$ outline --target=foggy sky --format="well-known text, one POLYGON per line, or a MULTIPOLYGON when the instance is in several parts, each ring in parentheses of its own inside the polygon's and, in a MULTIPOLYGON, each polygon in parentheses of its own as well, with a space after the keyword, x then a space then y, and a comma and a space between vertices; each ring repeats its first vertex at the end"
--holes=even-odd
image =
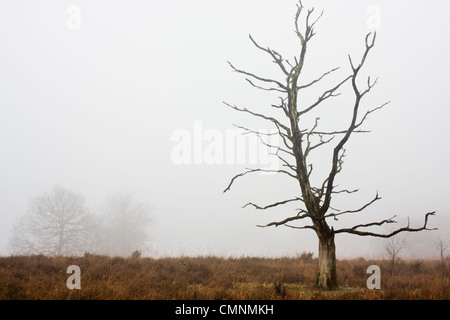
MULTIPOLYGON (((181 129, 194 135, 196 122, 202 124, 202 134, 208 130, 225 134, 235 124, 265 130, 273 129, 270 124, 224 107, 223 101, 264 112, 278 97, 251 88, 242 76, 232 72, 227 62, 256 73, 281 78, 270 57, 255 48, 248 38, 249 33, 264 47, 270 46, 291 60, 300 51, 293 24, 297 1, 252 0, 134 1, 83 1, 1 0, 0 9, 0 254, 6 254, 11 228, 27 210, 30 198, 40 195, 58 184, 85 196, 89 208, 95 213, 109 194, 121 191, 129 192, 153 207, 154 224, 151 235, 154 255, 200 254, 239 255, 292 255, 306 251, 317 251, 317 240, 312 231, 299 231, 286 228, 262 229, 255 227, 293 214, 293 206, 264 212, 241 207, 250 201, 264 205, 299 195, 299 186, 283 176, 248 176, 237 182, 229 193, 222 194, 231 178, 249 166, 245 164, 174 164, 172 157, 174 132, 181 129), (74 12, 68 8, 79 9, 79 19, 74 21, 74 12)), ((340 66, 339 72, 305 98, 315 100, 319 92, 349 74, 348 53, 358 61, 364 51, 364 37, 369 31, 372 5, 380 10, 377 43, 364 69, 364 76, 379 77, 379 83, 366 101, 368 107, 390 101, 390 105, 370 118, 364 127, 373 133, 353 137, 347 147, 347 158, 337 183, 349 189, 362 189, 357 195, 341 196, 336 201, 343 209, 356 209, 373 198, 378 190, 382 199, 364 213, 343 218, 332 224, 340 227, 398 216, 403 225, 409 216, 413 225, 422 226, 424 213, 437 210, 438 215, 430 220, 430 226, 441 228, 438 232, 407 235, 411 256, 418 250, 437 257, 433 242, 439 235, 449 241, 449 139, 450 98, 448 94, 450 9, 449 1, 437 0, 425 4, 419 1, 339 1, 304 1, 326 11, 310 44, 305 69, 305 82, 313 80, 330 69, 340 66)), ((337 256, 378 256, 380 240, 337 235, 337 256)), ((352 113, 343 89, 343 97, 320 108, 323 124, 347 124, 352 113)), ((326 173, 332 159, 316 156, 315 170, 326 173)))

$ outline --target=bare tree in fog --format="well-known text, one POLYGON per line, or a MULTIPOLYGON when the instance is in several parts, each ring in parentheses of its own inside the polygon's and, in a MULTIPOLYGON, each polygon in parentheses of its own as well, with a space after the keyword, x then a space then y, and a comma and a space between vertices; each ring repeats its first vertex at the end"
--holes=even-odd
POLYGON ((30 202, 29 209, 26 215, 22 217, 14 228, 10 243, 11 253, 18 254, 70 255, 78 255, 91 248, 96 228, 95 220, 91 214, 87 210, 83 196, 56 185, 50 192, 34 198, 30 202))
POLYGON ((136 201, 131 194, 117 194, 108 198, 105 204, 101 218, 102 224, 100 235, 99 251, 102 253, 115 256, 128 256, 137 250, 141 251, 146 249, 149 241, 149 236, 148 229, 152 222, 151 213, 151 209, 149 205, 145 203, 141 203, 136 201))
POLYGON ((436 249, 438 250, 440 258, 439 267, 443 275, 446 275, 448 272, 448 263, 447 250, 449 246, 440 236, 435 242, 436 249))
POLYGON ((398 258, 402 251, 406 250, 406 239, 396 237, 392 237, 385 240, 383 244, 383 248, 386 254, 386 255, 390 262, 390 268, 391 266, 390 274, 393 275, 396 261, 398 260, 398 258))
POLYGON ((246 204, 261 211, 291 203, 301 203, 302 207, 293 215, 279 221, 272 222, 261 227, 282 226, 301 230, 308 229, 315 231, 319 241, 319 263, 317 275, 317 285, 324 289, 333 289, 337 287, 335 247, 335 235, 344 233, 362 236, 389 238, 401 232, 414 232, 427 230, 428 218, 435 212, 426 213, 424 225, 413 229, 409 224, 386 234, 374 232, 371 228, 396 223, 395 217, 374 222, 358 224, 352 227, 335 230, 328 220, 337 220, 347 214, 353 215, 361 212, 381 199, 378 194, 371 200, 355 209, 340 210, 332 206, 332 200, 337 195, 351 195, 359 190, 337 189, 336 178, 341 172, 343 167, 347 143, 353 135, 368 132, 362 129, 368 117, 384 107, 387 103, 366 109, 363 105, 366 97, 377 84, 377 80, 373 81, 369 76, 364 82, 360 81, 360 73, 376 41, 376 33, 368 34, 365 39, 365 49, 359 62, 349 56, 349 72, 327 89, 313 102, 308 102, 308 90, 323 82, 322 80, 336 73, 339 68, 325 72, 312 81, 305 81, 302 73, 306 60, 308 46, 315 35, 315 26, 323 14, 315 16, 314 9, 306 10, 300 1, 296 12, 294 25, 299 47, 299 54, 291 60, 287 60, 278 52, 268 47, 261 46, 250 36, 251 40, 255 47, 269 56, 279 70, 281 80, 262 76, 238 68, 230 63, 232 70, 245 76, 248 83, 255 88, 268 92, 276 93, 279 102, 264 111, 256 111, 226 103, 232 109, 271 123, 277 131, 281 141, 281 146, 275 146, 268 143, 268 135, 246 128, 246 132, 256 134, 264 144, 276 150, 275 154, 283 165, 279 170, 249 169, 233 177, 224 192, 229 191, 236 179, 255 173, 267 172, 282 174, 299 184, 298 195, 291 198, 265 205, 250 203, 246 204), (327 102, 340 95, 339 90, 347 85, 353 96, 348 112, 348 122, 343 129, 321 129, 320 117, 312 115, 327 102), (313 166, 310 156, 318 150, 333 144, 330 167, 325 176, 320 178, 320 183, 312 183, 313 166), (306 219, 311 224, 303 224, 306 219))
POLYGON ((438 250, 441 261, 444 261, 446 257, 446 253, 449 246, 448 243, 444 242, 444 241, 440 236, 435 242, 436 249, 438 250))

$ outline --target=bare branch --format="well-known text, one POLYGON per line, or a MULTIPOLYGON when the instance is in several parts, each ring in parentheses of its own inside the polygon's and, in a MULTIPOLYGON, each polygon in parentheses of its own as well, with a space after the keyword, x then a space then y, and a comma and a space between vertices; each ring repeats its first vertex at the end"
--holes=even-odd
POLYGON ((316 102, 307 108, 298 113, 298 118, 303 115, 309 112, 315 108, 323 102, 329 98, 338 96, 341 94, 335 94, 336 91, 344 84, 350 79, 353 77, 349 76, 333 88, 326 91, 318 98, 317 102, 316 102))
POLYGON ((279 131, 276 133, 268 133, 256 131, 245 127, 234 125, 235 127, 240 129, 246 131, 243 135, 250 134, 254 134, 259 139, 261 143, 269 148, 278 150, 274 153, 269 154, 277 156, 280 160, 284 162, 286 166, 290 168, 296 173, 295 166, 290 165, 289 162, 279 155, 279 151, 281 151, 291 156, 294 156, 294 153, 292 151, 292 147, 285 143, 287 149, 284 148, 280 146, 271 144, 264 140, 262 136, 268 137, 277 135, 282 137, 284 141, 285 139, 283 135, 285 135, 279 131))
MULTIPOLYGON (((347 134, 347 130, 343 131, 339 131, 329 132, 324 132, 316 131, 309 133, 312 135, 336 135, 347 134)), ((371 131, 360 130, 356 130, 352 132, 355 133, 370 133, 371 131)))
POLYGON ((283 166, 286 167, 287 167, 293 171, 293 172, 297 173, 297 168, 296 166, 291 164, 279 154, 279 151, 282 151, 291 155, 294 157, 296 157, 290 152, 285 152, 287 151, 281 148, 278 148, 276 153, 271 153, 271 154, 276 156, 283 162, 283 166))
POLYGON ((310 25, 309 20, 311 15, 314 11, 314 8, 313 8, 309 10, 306 18, 306 36, 305 41, 307 42, 315 35, 314 31, 314 27, 315 25, 320 19, 323 16, 324 12, 323 10, 316 20, 312 23, 310 25))
POLYGON ((269 83, 273 83, 277 85, 285 91, 282 92, 287 92, 287 87, 282 84, 278 81, 272 79, 264 78, 248 72, 235 68, 229 61, 228 63, 230 66, 235 72, 243 74, 251 77, 263 82, 269 83))
POLYGON ((293 202, 302 201, 303 203, 303 199, 296 197, 298 198, 295 198, 279 202, 274 203, 263 207, 261 207, 255 204, 250 202, 246 204, 246 205, 242 207, 245 208, 249 206, 253 206, 256 209, 260 210, 264 210, 282 205, 293 202))
MULTIPOLYGON (((281 132, 281 128, 276 124, 275 124, 282 139, 284 144, 287 148, 291 150, 293 149, 292 145, 289 144, 288 141, 292 143, 292 137, 290 128, 287 132, 287 134, 285 134, 281 132)), ((290 154, 294 156, 293 152, 292 154, 291 152, 290 154)))
POLYGON ((359 123, 355 125, 355 128, 357 128, 361 126, 365 121, 370 114, 379 110, 380 110, 390 103, 390 101, 389 101, 380 106, 370 110, 368 110, 359 123))
MULTIPOLYGON (((326 211, 327 211, 331 201, 331 197, 333 189, 334 181, 337 174, 342 166, 342 159, 339 155, 341 151, 347 142, 354 131, 357 127, 357 122, 360 104, 363 97, 358 88, 356 82, 358 74, 360 70, 364 64, 368 55, 370 51, 375 45, 376 33, 374 35, 370 43, 369 40, 371 33, 369 33, 366 37, 365 41, 366 45, 366 49, 364 54, 358 67, 355 67, 350 57, 350 63, 353 71, 353 75, 351 77, 352 81, 352 85, 355 96, 355 103, 354 103, 352 120, 346 133, 344 136, 335 148, 333 155, 332 168, 328 177, 327 188, 325 195, 325 199, 321 209, 321 216, 325 215, 326 211)), ((370 79, 369 82, 370 85, 370 79)))
POLYGON ((242 134, 254 134, 258 136, 264 135, 265 136, 272 136, 279 135, 278 131, 277 133, 271 132, 273 133, 270 133, 262 132, 251 129, 241 126, 234 124, 233 125, 233 126, 246 132, 242 134))
POLYGON ((290 222, 295 221, 301 220, 306 218, 310 218, 311 216, 310 214, 306 212, 305 214, 301 215, 300 214, 301 213, 305 212, 303 209, 298 215, 293 217, 287 218, 279 222, 273 222, 263 226, 262 225, 258 225, 258 227, 265 228, 273 226, 277 227, 283 225, 285 225, 290 222))
POLYGON ((327 140, 323 140, 323 138, 324 137, 320 136, 320 142, 313 146, 308 148, 305 152, 305 156, 308 156, 311 151, 329 143, 333 141, 335 137, 336 136, 334 136, 327 140))
POLYGON ((273 108, 282 109, 287 117, 289 117, 289 112, 286 103, 287 98, 285 98, 279 97, 280 101, 280 104, 278 105, 271 105, 273 108))
POLYGON ((313 226, 305 226, 301 227, 288 225, 287 224, 284 226, 294 229, 300 229, 298 230, 311 229, 315 230, 317 229, 313 226))
POLYGON ((231 105, 225 102, 223 102, 224 104, 233 109, 238 111, 248 113, 252 115, 263 119, 268 120, 274 123, 275 123, 276 126, 279 127, 283 128, 285 131, 289 133, 290 131, 290 129, 286 126, 276 119, 275 118, 266 116, 262 114, 256 113, 245 108, 241 109, 233 105, 231 105))
POLYGON ((383 238, 390 238, 402 232, 417 232, 421 231, 426 230, 430 231, 437 230, 437 228, 433 228, 431 229, 427 228, 429 216, 434 216, 436 212, 431 212, 426 214, 424 223, 423 227, 417 228, 409 228, 409 224, 405 227, 396 230, 388 234, 382 234, 371 232, 363 232, 356 229, 369 227, 374 226, 381 226, 385 224, 389 224, 396 223, 396 221, 392 220, 396 217, 390 219, 372 223, 359 225, 352 227, 353 228, 335 230, 334 232, 335 234, 342 233, 346 233, 353 234, 361 236, 367 236, 383 238))
POLYGON ((351 194, 359 192, 359 189, 351 190, 343 189, 345 190, 333 191, 333 194, 340 194, 344 193, 351 194))
POLYGON ((320 118, 316 118, 315 123, 313 127, 310 131, 305 134, 307 143, 304 158, 308 157, 311 151, 329 143, 334 140, 335 136, 333 136, 327 140, 323 140, 323 135, 319 134, 318 133, 319 138, 319 142, 316 144, 312 146, 311 143, 311 136, 313 136, 317 135, 315 130, 317 129, 320 118))
POLYGON ((275 91, 285 93, 286 91, 281 89, 275 88, 265 88, 261 86, 259 86, 253 83, 250 79, 246 78, 246 81, 250 83, 250 85, 251 85, 256 88, 264 91, 275 91))
MULTIPOLYGON (((300 31, 299 24, 299 20, 304 7, 301 1, 300 0, 298 5, 297 3, 297 10, 295 18, 295 23, 296 33, 297 35, 300 39, 302 46, 304 46, 306 42, 305 43, 305 39, 303 35, 300 31)), ((298 61, 297 64, 298 66, 298 61)))
POLYGON ((367 83, 367 88, 361 95, 361 97, 365 96, 368 93, 375 87, 378 82, 378 77, 373 84, 372 82, 371 84, 371 78, 369 75, 367 83))
POLYGON ((290 71, 289 73, 283 63, 283 59, 281 55, 278 53, 274 51, 269 48, 264 48, 257 43, 250 34, 249 37, 250 39, 257 48, 267 53, 274 59, 274 63, 278 64, 278 65, 282 71, 285 75, 290 76, 290 71))
POLYGON ((247 171, 237 175, 234 177, 232 179, 228 186, 223 192, 224 193, 225 193, 231 189, 231 187, 235 181, 235 180, 248 174, 251 173, 261 172, 266 173, 282 173, 287 175, 297 180, 297 177, 291 173, 287 171, 283 170, 276 170, 256 169, 248 169, 247 171))
POLYGON ((299 90, 301 90, 310 87, 319 82, 328 75, 340 69, 341 68, 337 67, 325 73, 319 78, 305 85, 303 85, 296 88, 299 90))
MULTIPOLYGON (((381 200, 383 198, 380 198, 378 192, 377 193, 374 199, 366 204, 360 208, 355 210, 348 210, 337 213, 329 214, 324 216, 324 219, 332 217, 334 217, 336 221, 337 220, 336 217, 346 214, 358 213, 363 211, 367 208, 373 204, 377 201, 381 200)), ((345 190, 344 190, 340 192, 354 193, 358 191, 359 190, 355 190, 352 192, 345 190)), ((336 193, 340 193, 338 192, 333 192, 336 193)))
POLYGON ((358 74, 360 70, 364 64, 369 53, 372 48, 374 47, 376 39, 376 32, 372 33, 367 34, 365 40, 366 50, 364 54, 358 67, 355 67, 352 61, 351 56, 349 56, 350 64, 355 74, 358 74), (370 37, 373 33, 372 41, 369 41, 370 37))
POLYGON ((253 170, 249 170, 243 173, 239 174, 232 178, 231 182, 230 183, 227 188, 223 191, 225 193, 231 189, 231 187, 235 180, 248 174, 251 173, 257 172, 257 169, 253 170))
MULTIPOLYGON (((385 224, 392 224, 397 223, 394 219, 397 217, 395 216, 393 217, 379 222, 375 222, 364 224, 360 224, 352 227, 350 230, 355 230, 359 228, 366 228, 374 226, 381 226, 385 224)), ((340 230, 338 230, 334 232, 338 234, 340 230)))

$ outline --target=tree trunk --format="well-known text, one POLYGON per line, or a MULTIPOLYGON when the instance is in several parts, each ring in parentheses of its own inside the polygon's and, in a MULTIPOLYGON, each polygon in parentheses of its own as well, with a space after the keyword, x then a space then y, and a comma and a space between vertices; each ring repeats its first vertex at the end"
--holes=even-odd
POLYGON ((316 285, 322 289, 327 290, 333 290, 337 288, 336 265, 335 245, 334 238, 334 234, 332 230, 325 230, 327 231, 318 232, 319 242, 319 263, 317 276, 316 285))
POLYGON ((56 254, 57 256, 61 256, 63 252, 64 238, 64 230, 65 226, 66 225, 62 224, 59 229, 59 237, 57 246, 57 250, 56 254))

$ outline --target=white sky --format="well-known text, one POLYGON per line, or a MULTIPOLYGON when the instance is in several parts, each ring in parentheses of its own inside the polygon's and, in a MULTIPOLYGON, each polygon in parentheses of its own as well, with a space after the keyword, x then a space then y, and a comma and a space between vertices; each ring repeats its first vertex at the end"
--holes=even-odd
MULTIPOLYGON (((30 198, 42 194, 58 184, 84 195, 91 210, 95 212, 110 193, 127 190, 153 206, 155 222, 152 231, 154 254, 290 255, 318 249, 316 237, 311 231, 298 231, 285 228, 263 229, 255 227, 296 213, 290 207, 263 212, 241 207, 249 201, 266 204, 298 196, 298 185, 281 176, 248 176, 237 182, 229 194, 222 193, 232 177, 245 169, 246 165, 174 165, 171 153, 177 143, 171 140, 172 134, 182 128, 193 134, 196 121, 202 123, 203 131, 225 132, 237 124, 259 129, 273 129, 270 125, 226 108, 222 100, 263 113, 278 97, 251 88, 241 76, 232 72, 226 62, 262 75, 279 76, 271 59, 252 46, 248 38, 249 33, 263 46, 269 46, 291 59, 300 49, 292 28, 297 1, 252 0, 132 1, 87 1, 0 0, 0 253, 5 253, 11 229, 18 217, 26 212, 30 198), (79 28, 71 29, 74 17, 71 4, 80 10, 79 28)), ((380 77, 379 84, 368 99, 369 105, 392 101, 387 108, 371 116, 366 126, 373 133, 354 137, 348 145, 346 163, 338 182, 347 188, 361 188, 361 193, 336 200, 344 209, 355 209, 373 198, 378 190, 382 199, 365 213, 342 219, 336 226, 340 227, 398 216, 404 224, 407 216, 421 226, 425 212, 438 211, 430 226, 439 226, 440 231, 423 235, 409 234, 412 255, 419 246, 430 255, 438 255, 432 243, 439 235, 449 241, 449 139, 450 98, 448 94, 450 1, 397 1, 304 1, 326 11, 309 50, 304 83, 337 66, 343 67, 330 79, 329 86, 349 74, 348 53, 358 60, 364 49, 364 36, 370 31, 366 22, 372 17, 367 9, 374 5, 381 11, 377 43, 364 70, 364 76, 380 77)), ((378 254, 380 241, 352 236, 337 236, 337 256, 374 256, 378 254)), ((321 112, 322 123, 348 123, 351 110, 348 95, 323 106, 321 112)), ((331 162, 321 154, 314 166, 318 173, 327 171, 331 162)), ((305 99, 317 99, 318 92, 312 91, 305 99)))

